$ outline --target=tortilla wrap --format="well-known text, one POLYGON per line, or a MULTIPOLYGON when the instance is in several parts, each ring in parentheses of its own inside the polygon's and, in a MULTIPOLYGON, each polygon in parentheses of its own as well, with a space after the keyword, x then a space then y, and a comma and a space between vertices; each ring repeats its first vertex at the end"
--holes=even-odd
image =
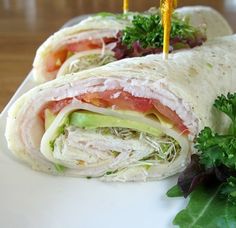
MULTIPOLYGON (((117 36, 118 32, 131 25, 132 15, 128 16, 130 17, 124 19, 113 16, 96 16, 90 17, 82 21, 78 24, 74 26, 60 30, 46 40, 38 49, 33 64, 33 70, 34 78, 37 82, 42 83, 51 80, 69 73, 73 73, 103 65, 118 60, 114 55, 113 49, 116 45, 114 40, 117 36), (65 53, 59 50, 66 45, 69 51, 65 53), (81 42, 79 45, 73 45, 77 42, 81 42), (89 40, 92 44, 85 43, 89 40)), ((224 18, 216 11, 210 7, 198 6, 192 7, 185 7, 177 9, 176 12, 183 18, 189 17, 190 24, 197 28, 206 29, 207 40, 219 36, 223 36, 232 34, 232 30, 224 18)))
POLYGON ((112 63, 102 67, 81 72, 43 84, 31 90, 18 99, 10 109, 7 120, 6 135, 9 148, 15 155, 30 165, 34 169, 57 175, 84 177, 97 177, 107 181, 134 181, 157 180, 170 176, 184 169, 189 161, 193 139, 205 125, 222 132, 227 128, 227 119, 225 125, 219 126, 219 118, 212 109, 212 104, 218 95, 236 91, 236 69, 235 65, 236 53, 236 35, 218 38, 209 41, 204 45, 191 50, 184 50, 170 55, 168 61, 163 60, 161 55, 151 55, 139 58, 126 59, 112 63), (60 107, 54 119, 45 130, 44 123, 40 116, 41 110, 60 107), (174 120, 181 119, 181 126, 185 126, 189 134, 185 134, 175 127, 174 120), (92 100, 91 95, 106 96, 106 100, 111 103, 105 107, 102 102, 105 98, 92 100), (142 111, 144 106, 152 105, 152 112, 142 111), (153 107, 158 109, 158 113, 153 111, 153 107), (172 113, 172 117, 168 116, 166 112, 172 113), (111 95, 110 91, 116 91, 111 95), (103 95, 110 92, 110 95, 103 95), (95 115, 97 119, 92 119, 95 115))

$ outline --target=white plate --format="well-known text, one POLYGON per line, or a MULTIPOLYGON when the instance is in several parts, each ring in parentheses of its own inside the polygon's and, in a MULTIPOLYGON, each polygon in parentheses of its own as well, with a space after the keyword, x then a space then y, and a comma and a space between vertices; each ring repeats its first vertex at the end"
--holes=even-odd
MULTIPOLYGON (((177 178, 173 177, 159 182, 135 183, 106 183, 92 179, 83 179, 64 177, 57 177, 34 171, 17 160, 13 157, 8 149, 4 135, 7 113, 12 103, 22 94, 36 85, 32 79, 32 73, 29 73, 26 79, 19 88, 0 116, 0 221, 0 227, 9 228, 62 228, 66 227, 73 228, 129 228, 134 227, 139 228, 150 227, 161 228, 168 228, 173 227, 172 221, 176 213, 186 206, 186 201, 181 198, 170 199, 166 197, 166 191, 176 183, 177 178)), ((78 22, 82 18, 75 18, 72 23, 78 22)), ((67 24, 71 25, 71 21, 67 24)))

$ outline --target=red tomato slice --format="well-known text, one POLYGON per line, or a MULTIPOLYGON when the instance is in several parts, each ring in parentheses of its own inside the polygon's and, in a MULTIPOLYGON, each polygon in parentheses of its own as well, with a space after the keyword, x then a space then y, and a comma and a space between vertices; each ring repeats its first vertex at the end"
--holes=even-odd
POLYGON ((172 122, 179 130, 185 134, 187 134, 189 133, 188 129, 183 123, 182 119, 178 116, 176 112, 172 110, 168 107, 160 103, 160 101, 154 99, 153 104, 156 110, 172 122))
POLYGON ((72 102, 72 98, 67 98, 59 101, 55 101, 51 103, 50 102, 47 108, 50 109, 53 114, 56 114, 60 112, 64 107, 72 102))
POLYGON ((114 42, 117 42, 119 40, 115 37, 104 37, 103 40, 104 43, 107 44, 114 42))
POLYGON ((99 100, 104 103, 99 107, 107 107, 112 106, 117 109, 124 110, 131 110, 135 111, 144 112, 150 111, 153 107, 151 99, 135 97, 130 94, 129 93, 122 90, 117 89, 115 90, 108 90, 103 92, 89 93, 79 96, 78 99, 82 99, 84 101, 88 103, 91 103, 97 106, 100 106, 95 104, 97 103, 97 100, 101 99, 99 100))
POLYGON ((110 107, 112 106, 117 109, 124 110, 131 110, 140 112, 144 113, 152 110, 154 105, 155 109, 162 115, 171 121, 180 131, 186 133, 184 134, 188 134, 189 132, 187 128, 183 123, 182 119, 173 111, 168 107, 162 104, 157 100, 153 100, 145 98, 135 97, 133 96, 129 93, 122 90, 116 89, 118 90, 108 90, 103 92, 89 93, 80 96, 79 98, 88 103, 91 103, 97 106, 104 107, 110 107), (103 102, 101 106, 98 102, 99 99, 103 102))
MULTIPOLYGON (((151 111, 156 111, 171 121, 177 129, 179 129, 182 133, 187 135, 189 132, 187 127, 183 123, 182 119, 177 115, 175 111, 173 111, 168 107, 160 103, 160 101, 146 98, 135 97, 131 95, 131 94, 120 89, 115 89, 113 90, 108 90, 103 92, 87 93, 76 97, 77 99, 87 103, 89 103, 99 107, 112 107, 116 109, 125 110, 130 110, 139 112, 143 113, 151 111)), ((43 110, 43 116, 45 109, 49 109, 55 114, 59 113, 58 112, 72 101, 72 98, 68 98, 66 99, 52 102, 46 105, 43 110)))
POLYGON ((73 98, 67 98, 62 100, 56 101, 52 101, 46 104, 41 110, 39 114, 40 118, 44 120, 45 119, 45 115, 44 114, 46 109, 49 109, 53 114, 57 114, 67 105, 71 103, 72 99, 73 98))
POLYGON ((84 41, 80 41, 75 43, 68 44, 66 47, 67 50, 73 52, 78 52, 90 50, 100 48, 102 47, 102 43, 101 40, 82 40, 84 41))
POLYGON ((117 40, 117 38, 113 37, 105 37, 101 40, 102 39, 85 40, 83 40, 76 42, 68 44, 66 47, 67 50, 73 52, 77 52, 90 50, 100 48, 102 48, 103 43, 107 44, 118 41, 117 40))
POLYGON ((90 93, 88 94, 81 95, 75 98, 77 98, 77 99, 87 103, 92 104, 98 107, 104 107, 102 108, 108 107, 110 106, 109 102, 106 101, 101 99, 99 96, 99 93, 90 93))
POLYGON ((46 61, 47 69, 48 72, 52 72, 58 70, 63 63, 64 63, 68 56, 68 52, 78 52, 90 50, 100 48, 102 48, 103 43, 104 42, 106 44, 117 41, 117 38, 111 37, 104 37, 102 43, 102 40, 100 39, 88 40, 84 40, 68 44, 64 48, 53 53, 48 56, 46 61))
POLYGON ((123 110, 131 110, 141 112, 145 112, 150 111, 153 107, 153 106, 150 99, 143 98, 137 97, 132 96, 130 93, 120 90, 112 91, 105 91, 102 98, 108 100, 113 107, 115 108, 123 110))
POLYGON ((48 56, 46 62, 47 70, 48 72, 52 72, 59 69, 62 63, 64 63, 67 57, 67 50, 63 49, 61 50, 59 50, 52 54, 48 56))

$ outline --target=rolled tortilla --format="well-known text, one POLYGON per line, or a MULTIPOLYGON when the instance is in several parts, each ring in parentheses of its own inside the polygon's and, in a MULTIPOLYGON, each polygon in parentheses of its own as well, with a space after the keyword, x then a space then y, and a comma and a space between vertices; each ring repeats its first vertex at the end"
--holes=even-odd
POLYGON ((6 136, 9 148, 15 155, 29 164, 34 169, 54 174, 81 177, 98 177, 108 181, 134 181, 157 180, 170 176, 184 169, 188 163, 191 152, 192 140, 205 125, 223 132, 227 125, 218 126, 219 117, 211 109, 216 96, 236 91, 236 69, 235 65, 236 53, 236 35, 213 39, 204 45, 191 50, 184 50, 177 53, 170 54, 168 61, 163 60, 161 55, 151 55, 139 58, 126 59, 112 63, 102 67, 85 71, 46 83, 31 90, 18 99, 11 108, 7 119, 6 136), (46 115, 46 110, 51 110, 55 115, 46 128, 41 116, 42 112, 46 115))
POLYGON ((189 6, 187 7, 183 7, 176 10, 176 12, 181 14, 189 18, 190 22, 191 25, 195 27, 201 26, 201 25, 206 27, 206 34, 208 39, 211 39, 216 37, 229 35, 233 34, 232 28, 230 26, 226 20, 219 12, 214 9, 210 7, 202 6, 189 6))
MULTIPOLYGON (((112 16, 96 16, 87 18, 78 24, 74 26, 60 30, 46 40, 38 49, 36 55, 33 65, 34 77, 37 82, 42 83, 64 75, 70 73, 75 73, 85 69, 89 69, 109 63, 118 60, 114 55, 114 49, 119 31, 123 30, 127 26, 131 25, 132 15, 127 18, 119 18, 112 16), (63 51, 63 48, 67 48, 69 51, 63 51)), ((177 9, 176 12, 183 18, 188 17, 191 25, 198 28, 202 28, 206 29, 207 39, 210 39, 219 36, 229 35, 232 34, 232 30, 224 18, 216 11, 209 7, 197 6, 195 7, 185 7, 177 9)))

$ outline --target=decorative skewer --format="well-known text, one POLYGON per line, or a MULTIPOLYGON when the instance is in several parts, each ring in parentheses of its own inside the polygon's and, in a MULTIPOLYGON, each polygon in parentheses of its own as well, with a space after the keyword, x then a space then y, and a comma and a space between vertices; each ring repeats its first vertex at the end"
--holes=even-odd
POLYGON ((123 13, 126 14, 128 12, 129 8, 129 0, 123 0, 123 13))
POLYGON ((164 29, 164 33, 163 50, 163 59, 168 59, 169 47, 170 38, 171 26, 171 17, 174 10, 177 6, 177 0, 161 0, 160 2, 160 6, 162 17, 162 22, 164 29))

